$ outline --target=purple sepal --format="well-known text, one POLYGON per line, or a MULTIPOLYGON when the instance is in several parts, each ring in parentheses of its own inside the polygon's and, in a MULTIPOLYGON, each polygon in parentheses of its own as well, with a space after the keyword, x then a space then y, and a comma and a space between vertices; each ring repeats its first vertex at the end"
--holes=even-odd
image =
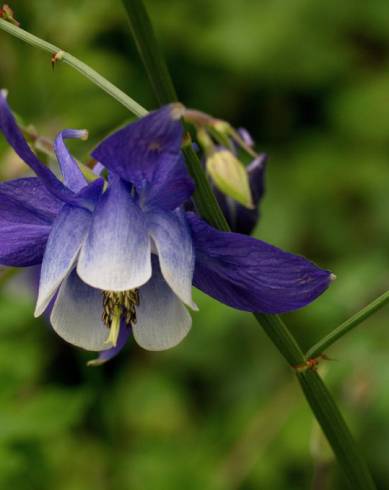
POLYGON ((62 207, 62 203, 51 195, 37 178, 24 178, 10 181, 0 184, 0 264, 7 266, 22 267, 34 265, 41 262, 52 223, 56 215, 62 207))
POLYGON ((3 213, 9 211, 20 212, 27 211, 33 214, 38 218, 50 224, 63 206, 63 202, 56 198, 50 193, 47 190, 38 177, 28 177, 8 181, 0 183, 0 204, 2 211, 0 218, 5 215, 3 213), (6 199, 13 204, 9 210, 2 202, 6 199))
POLYGON ((251 135, 247 129, 242 127, 240 128, 238 128, 238 132, 244 143, 250 148, 254 146, 254 141, 251 135))
POLYGON ((193 285, 218 300, 232 307, 247 311, 254 311, 273 314, 291 311, 307 305, 324 292, 331 282, 331 273, 318 267, 311 262, 300 256, 285 252, 262 241, 241 234, 221 232, 214 229, 208 225, 193 213, 188 213, 187 217, 190 223, 196 256, 196 260, 193 285))
POLYGON ((165 210, 174 210, 184 202, 188 200, 194 191, 195 186, 188 174, 184 160, 181 157, 175 160, 166 161, 164 165, 156 168, 152 182, 146 183, 143 190, 143 198, 145 207, 151 208, 156 207, 165 210))
POLYGON ((135 185, 138 191, 151 206, 157 204, 165 209, 174 209, 193 193, 193 184, 188 174, 180 153, 183 134, 183 129, 179 119, 179 106, 172 104, 155 111, 117 131, 108 137, 93 151, 92 156, 111 171, 115 173, 125 180, 135 185))
POLYGON ((16 122, 6 100, 6 91, 0 90, 0 130, 4 135, 6 139, 20 158, 30 167, 41 180, 49 191, 56 197, 64 202, 89 208, 90 204, 86 200, 76 196, 74 192, 69 189, 54 175, 52 171, 41 162, 31 150, 16 122))
POLYGON ((8 142, 13 148, 18 155, 36 174, 44 182, 46 186, 52 193, 65 202, 74 200, 74 194, 63 185, 55 176, 36 156, 31 150, 16 122, 7 103, 5 95, 5 91, 0 91, 0 128, 8 142))
POLYGON ((27 224, 19 222, 15 223, 5 222, 0 219, 0 231, 1 235, 0 250, 0 264, 4 266, 17 267, 26 267, 39 264, 42 260, 45 248, 50 231, 50 227, 46 225, 27 224))
POLYGON ((54 150, 61 168, 61 171, 64 178, 64 185, 72 191, 76 193, 80 191, 88 184, 77 163, 67 148, 64 142, 64 139, 86 139, 88 133, 84 130, 78 130, 66 129, 60 132, 59 132, 55 140, 54 146, 54 150))

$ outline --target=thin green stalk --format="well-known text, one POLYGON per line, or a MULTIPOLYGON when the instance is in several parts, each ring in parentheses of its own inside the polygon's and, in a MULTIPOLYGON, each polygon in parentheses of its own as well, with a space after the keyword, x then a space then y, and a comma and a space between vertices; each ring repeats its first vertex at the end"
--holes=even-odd
POLYGON ((270 315, 259 313, 254 313, 255 317, 273 343, 291 367, 295 368, 298 366, 304 366, 306 362, 306 359, 303 352, 295 339, 285 324, 278 315, 270 315))
MULTIPOLYGON (((297 342, 287 327, 278 316, 255 313, 255 317, 286 361, 294 368, 304 393, 313 412, 324 432, 353 490, 374 490, 375 486, 365 463, 359 454, 351 434, 330 394, 318 375, 310 366, 297 342)), ((127 10, 137 46, 157 97, 161 104, 174 101, 175 97, 169 98, 171 78, 166 76, 167 66, 159 49, 152 26, 142 0, 122 0, 127 10), (139 21, 143 25, 136 25, 139 21), (162 66, 162 72, 158 71, 162 66), (148 56, 143 55, 147 52, 148 56)), ((199 198, 200 202, 198 208, 202 210, 204 217, 211 218, 210 222, 221 229, 226 230, 225 221, 219 207, 213 205, 215 198, 208 200, 202 196, 213 194, 211 190, 200 164, 187 149, 186 155, 188 167, 195 181, 202 189, 202 194, 199 198)))
POLYGON ((349 430, 340 412, 331 395, 315 368, 312 368, 303 352, 283 321, 278 316, 259 314, 254 314, 270 339, 293 369, 312 411, 328 440, 339 464, 343 470, 353 490, 373 490, 375 487, 367 466, 360 454, 349 430))
POLYGON ((90 67, 75 57, 56 46, 39 38, 20 28, 0 18, 0 29, 1 29, 31 45, 39 48, 57 56, 57 62, 62 61, 71 66, 115 99, 135 115, 139 117, 143 116, 148 113, 144 108, 122 91, 94 70, 90 67))
POLYGON ((141 0, 123 0, 124 6, 127 12, 131 30, 137 46, 138 51, 140 55, 156 97, 160 105, 163 105, 177 100, 176 92, 166 64, 161 52, 156 38, 147 12, 143 7, 141 0), (147 43, 142 41, 147 39, 147 43))
POLYGON ((343 323, 319 341, 307 351, 306 356, 309 358, 313 358, 323 354, 325 350, 351 330, 357 326, 382 307, 389 303, 389 291, 387 291, 364 308, 343 323))
POLYGON ((183 151, 189 172, 196 183, 195 191, 193 195, 193 200, 197 210, 202 217, 209 223, 220 230, 229 231, 229 226, 222 212, 214 194, 209 185, 204 171, 197 155, 193 149, 191 141, 190 141, 183 147, 183 151))
POLYGON ((376 487, 365 461, 360 454, 353 438, 332 396, 315 369, 307 369, 303 371, 297 371, 297 378, 309 404, 329 443, 333 450, 339 465, 343 470, 349 484, 351 490, 374 490, 376 487))

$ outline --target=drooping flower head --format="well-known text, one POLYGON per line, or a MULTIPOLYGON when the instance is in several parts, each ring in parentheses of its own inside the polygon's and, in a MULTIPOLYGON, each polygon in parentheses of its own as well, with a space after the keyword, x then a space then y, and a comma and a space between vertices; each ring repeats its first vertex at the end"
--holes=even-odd
POLYGON ((60 182, 32 153, 18 128, 3 95, 0 99, 0 128, 17 153, 37 174, 38 178, 21 179, 0 184, 0 225, 0 264, 18 266, 42 263, 40 283, 36 314, 41 314, 55 297, 50 321, 56 332, 66 340, 87 350, 101 351, 100 362, 113 356, 125 343, 131 332, 138 343, 146 349, 159 350, 174 346, 185 337, 191 327, 191 318, 186 307, 197 309, 192 299, 192 284, 225 304, 242 310, 281 313, 305 306, 319 296, 327 287, 331 278, 329 272, 321 269, 305 259, 244 235, 218 232, 193 213, 184 211, 183 205, 190 197, 194 189, 181 155, 183 131, 180 119, 184 108, 178 104, 166 106, 108 136, 91 155, 110 172, 105 190, 100 179, 88 185, 64 144, 64 137, 80 137, 80 133, 68 129, 57 136, 55 148, 64 178, 60 182))

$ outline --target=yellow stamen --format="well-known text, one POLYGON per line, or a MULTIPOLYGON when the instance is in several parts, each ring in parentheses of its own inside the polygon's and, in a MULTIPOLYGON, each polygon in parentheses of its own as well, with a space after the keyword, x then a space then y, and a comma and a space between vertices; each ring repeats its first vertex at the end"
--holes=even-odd
POLYGON ((121 311, 121 310, 120 306, 116 305, 111 313, 111 320, 108 337, 107 338, 104 343, 107 344, 112 344, 113 347, 116 347, 120 329, 121 311))
POLYGON ((128 327, 136 323, 136 308, 139 304, 139 294, 137 289, 119 292, 107 291, 103 291, 103 308, 102 319, 109 331, 108 337, 105 341, 106 344, 112 344, 113 347, 116 347, 120 330, 121 318, 128 327))

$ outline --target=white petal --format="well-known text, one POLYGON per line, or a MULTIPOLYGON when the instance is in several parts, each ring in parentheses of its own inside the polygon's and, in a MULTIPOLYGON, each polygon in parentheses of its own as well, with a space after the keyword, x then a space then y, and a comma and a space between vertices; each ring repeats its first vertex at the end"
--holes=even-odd
POLYGON ((52 311, 50 319, 53 328, 58 335, 68 342, 79 347, 92 351, 102 351, 111 348, 112 344, 105 343, 109 333, 109 329, 105 325, 102 320, 103 304, 103 298, 102 291, 92 288, 81 281, 74 270, 67 279, 62 284, 52 311))
POLYGON ((85 209, 69 205, 65 205, 56 219, 51 230, 46 247, 43 259, 40 279, 38 299, 35 312, 35 316, 41 315, 47 307, 64 278, 67 276, 74 265, 82 243, 86 236, 91 219, 91 213, 85 209))
POLYGON ((192 299, 192 282, 194 267, 194 256, 191 236, 184 218, 181 214, 159 210, 147 213, 147 222, 150 234, 154 241, 156 246, 159 258, 159 262, 163 277, 174 292, 183 302, 194 310, 198 309, 192 299))
POLYGON ((153 276, 151 280, 139 290, 140 298, 140 303, 137 309, 137 320, 133 327, 133 332, 134 338, 139 345, 147 350, 156 351, 168 349, 175 346, 183 340, 190 330, 192 320, 185 306, 172 291, 163 279, 161 275, 153 271, 153 276))
POLYGON ((93 221, 86 240, 82 247, 78 263, 77 271, 82 280, 93 287, 105 290, 116 291, 122 291, 137 288, 146 282, 151 276, 151 257, 150 239, 144 221, 144 214, 131 198, 129 186, 118 179, 114 179, 110 187, 101 198, 94 212, 93 221))

